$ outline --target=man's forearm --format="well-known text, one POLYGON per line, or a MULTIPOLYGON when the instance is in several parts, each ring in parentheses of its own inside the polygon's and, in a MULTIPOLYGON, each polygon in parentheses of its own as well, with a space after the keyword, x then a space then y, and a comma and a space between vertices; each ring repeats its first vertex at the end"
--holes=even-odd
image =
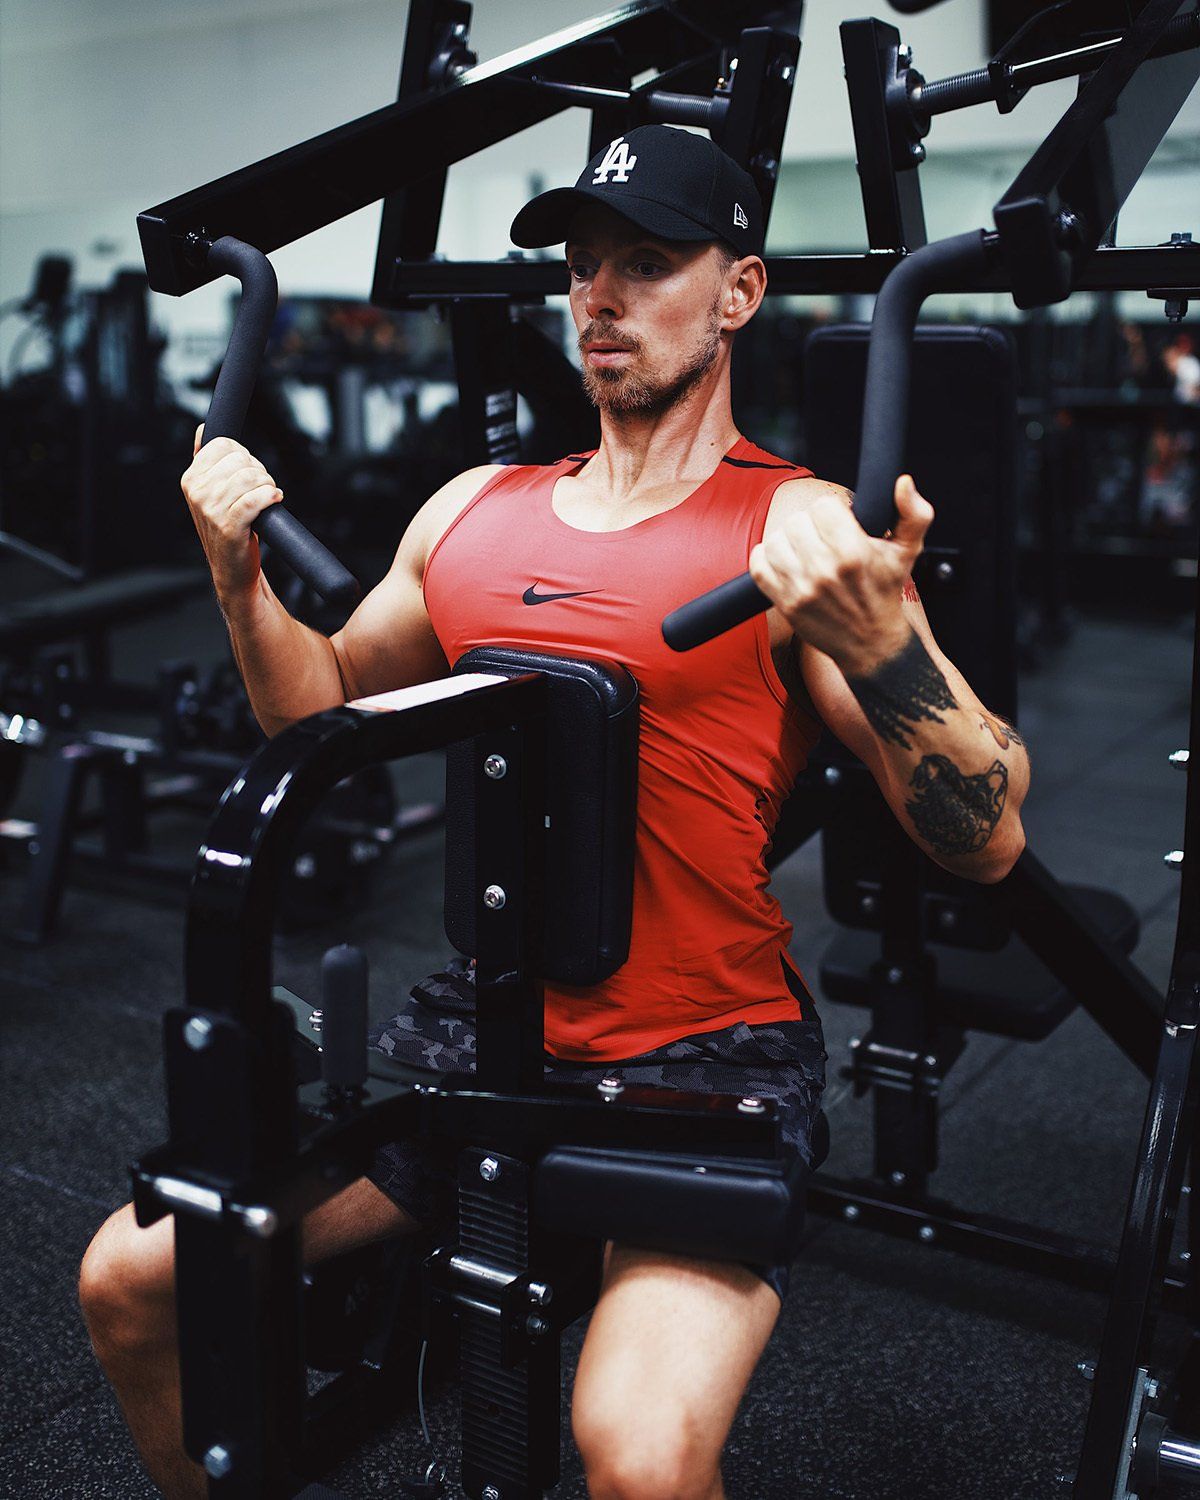
POLYGON ((298 720, 346 701, 347 693, 334 649, 329 639, 297 621, 286 610, 261 574, 252 593, 234 602, 220 601, 230 635, 233 651, 254 714, 266 734, 271 737, 298 720))
POLYGON ((1003 720, 960 704, 915 631, 900 651, 870 672, 846 678, 874 733, 893 805, 910 835, 945 868, 972 880, 993 881, 1005 875, 1025 844, 1018 811, 1029 783, 1029 761, 1020 737, 1003 720))

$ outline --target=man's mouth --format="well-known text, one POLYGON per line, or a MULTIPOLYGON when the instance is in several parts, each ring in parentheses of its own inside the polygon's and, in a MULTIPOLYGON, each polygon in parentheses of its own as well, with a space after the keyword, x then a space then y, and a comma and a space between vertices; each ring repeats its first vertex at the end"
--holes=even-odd
POLYGON ((598 341, 586 345, 586 358, 593 363, 604 364, 610 363, 633 352, 628 347, 602 341, 598 341))

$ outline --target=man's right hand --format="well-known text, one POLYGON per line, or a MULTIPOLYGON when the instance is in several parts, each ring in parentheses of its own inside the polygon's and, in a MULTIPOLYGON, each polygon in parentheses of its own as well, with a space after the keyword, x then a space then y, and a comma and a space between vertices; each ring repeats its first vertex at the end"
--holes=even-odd
POLYGON ((203 424, 196 431, 192 463, 182 476, 181 486, 209 564, 219 600, 225 605, 253 592, 260 574, 259 543, 250 526, 264 510, 284 497, 263 465, 244 446, 229 438, 217 438, 203 446, 203 424))

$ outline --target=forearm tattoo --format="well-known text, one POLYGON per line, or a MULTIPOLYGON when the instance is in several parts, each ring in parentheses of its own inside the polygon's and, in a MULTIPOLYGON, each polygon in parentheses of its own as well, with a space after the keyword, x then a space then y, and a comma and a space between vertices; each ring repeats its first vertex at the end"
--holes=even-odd
POLYGON ((1007 794, 1008 770, 998 758, 987 771, 966 776, 944 755, 926 755, 915 768, 911 781, 916 796, 905 804, 915 830, 936 853, 944 855, 976 854, 985 847, 1002 815, 1007 794))
POLYGON ((929 656, 920 638, 914 632, 909 641, 896 656, 868 675, 847 679, 848 685, 862 708, 870 725, 880 738, 908 749, 913 748, 907 736, 921 720, 945 723, 937 710, 952 710, 958 706, 942 673, 929 656))

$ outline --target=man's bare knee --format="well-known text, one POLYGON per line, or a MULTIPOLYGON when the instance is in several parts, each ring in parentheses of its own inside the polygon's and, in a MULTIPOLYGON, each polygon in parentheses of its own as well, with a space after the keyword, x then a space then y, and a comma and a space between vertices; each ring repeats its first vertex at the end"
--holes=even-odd
POLYGON ((144 1230, 137 1225, 131 1204, 112 1214, 92 1240, 81 1264, 78 1293, 84 1318, 98 1354, 168 1341, 174 1337, 174 1249, 173 1222, 169 1217, 144 1230))
MULTIPOLYGON (((79 1298, 88 1326, 106 1329, 115 1323, 146 1319, 157 1320, 174 1305, 174 1219, 168 1216, 145 1230, 137 1225, 131 1204, 124 1206, 103 1223, 87 1249, 80 1269, 79 1298)), ((306 1217, 303 1227, 305 1259, 314 1263, 362 1244, 417 1230, 420 1226, 366 1179, 359 1179, 306 1217)))
POLYGON ((698 1433, 691 1433, 684 1412, 664 1409, 653 1422, 624 1420, 621 1414, 573 1411, 573 1433, 583 1459, 591 1500, 709 1500, 714 1493, 720 1494, 719 1459, 713 1455, 711 1444, 698 1433))

